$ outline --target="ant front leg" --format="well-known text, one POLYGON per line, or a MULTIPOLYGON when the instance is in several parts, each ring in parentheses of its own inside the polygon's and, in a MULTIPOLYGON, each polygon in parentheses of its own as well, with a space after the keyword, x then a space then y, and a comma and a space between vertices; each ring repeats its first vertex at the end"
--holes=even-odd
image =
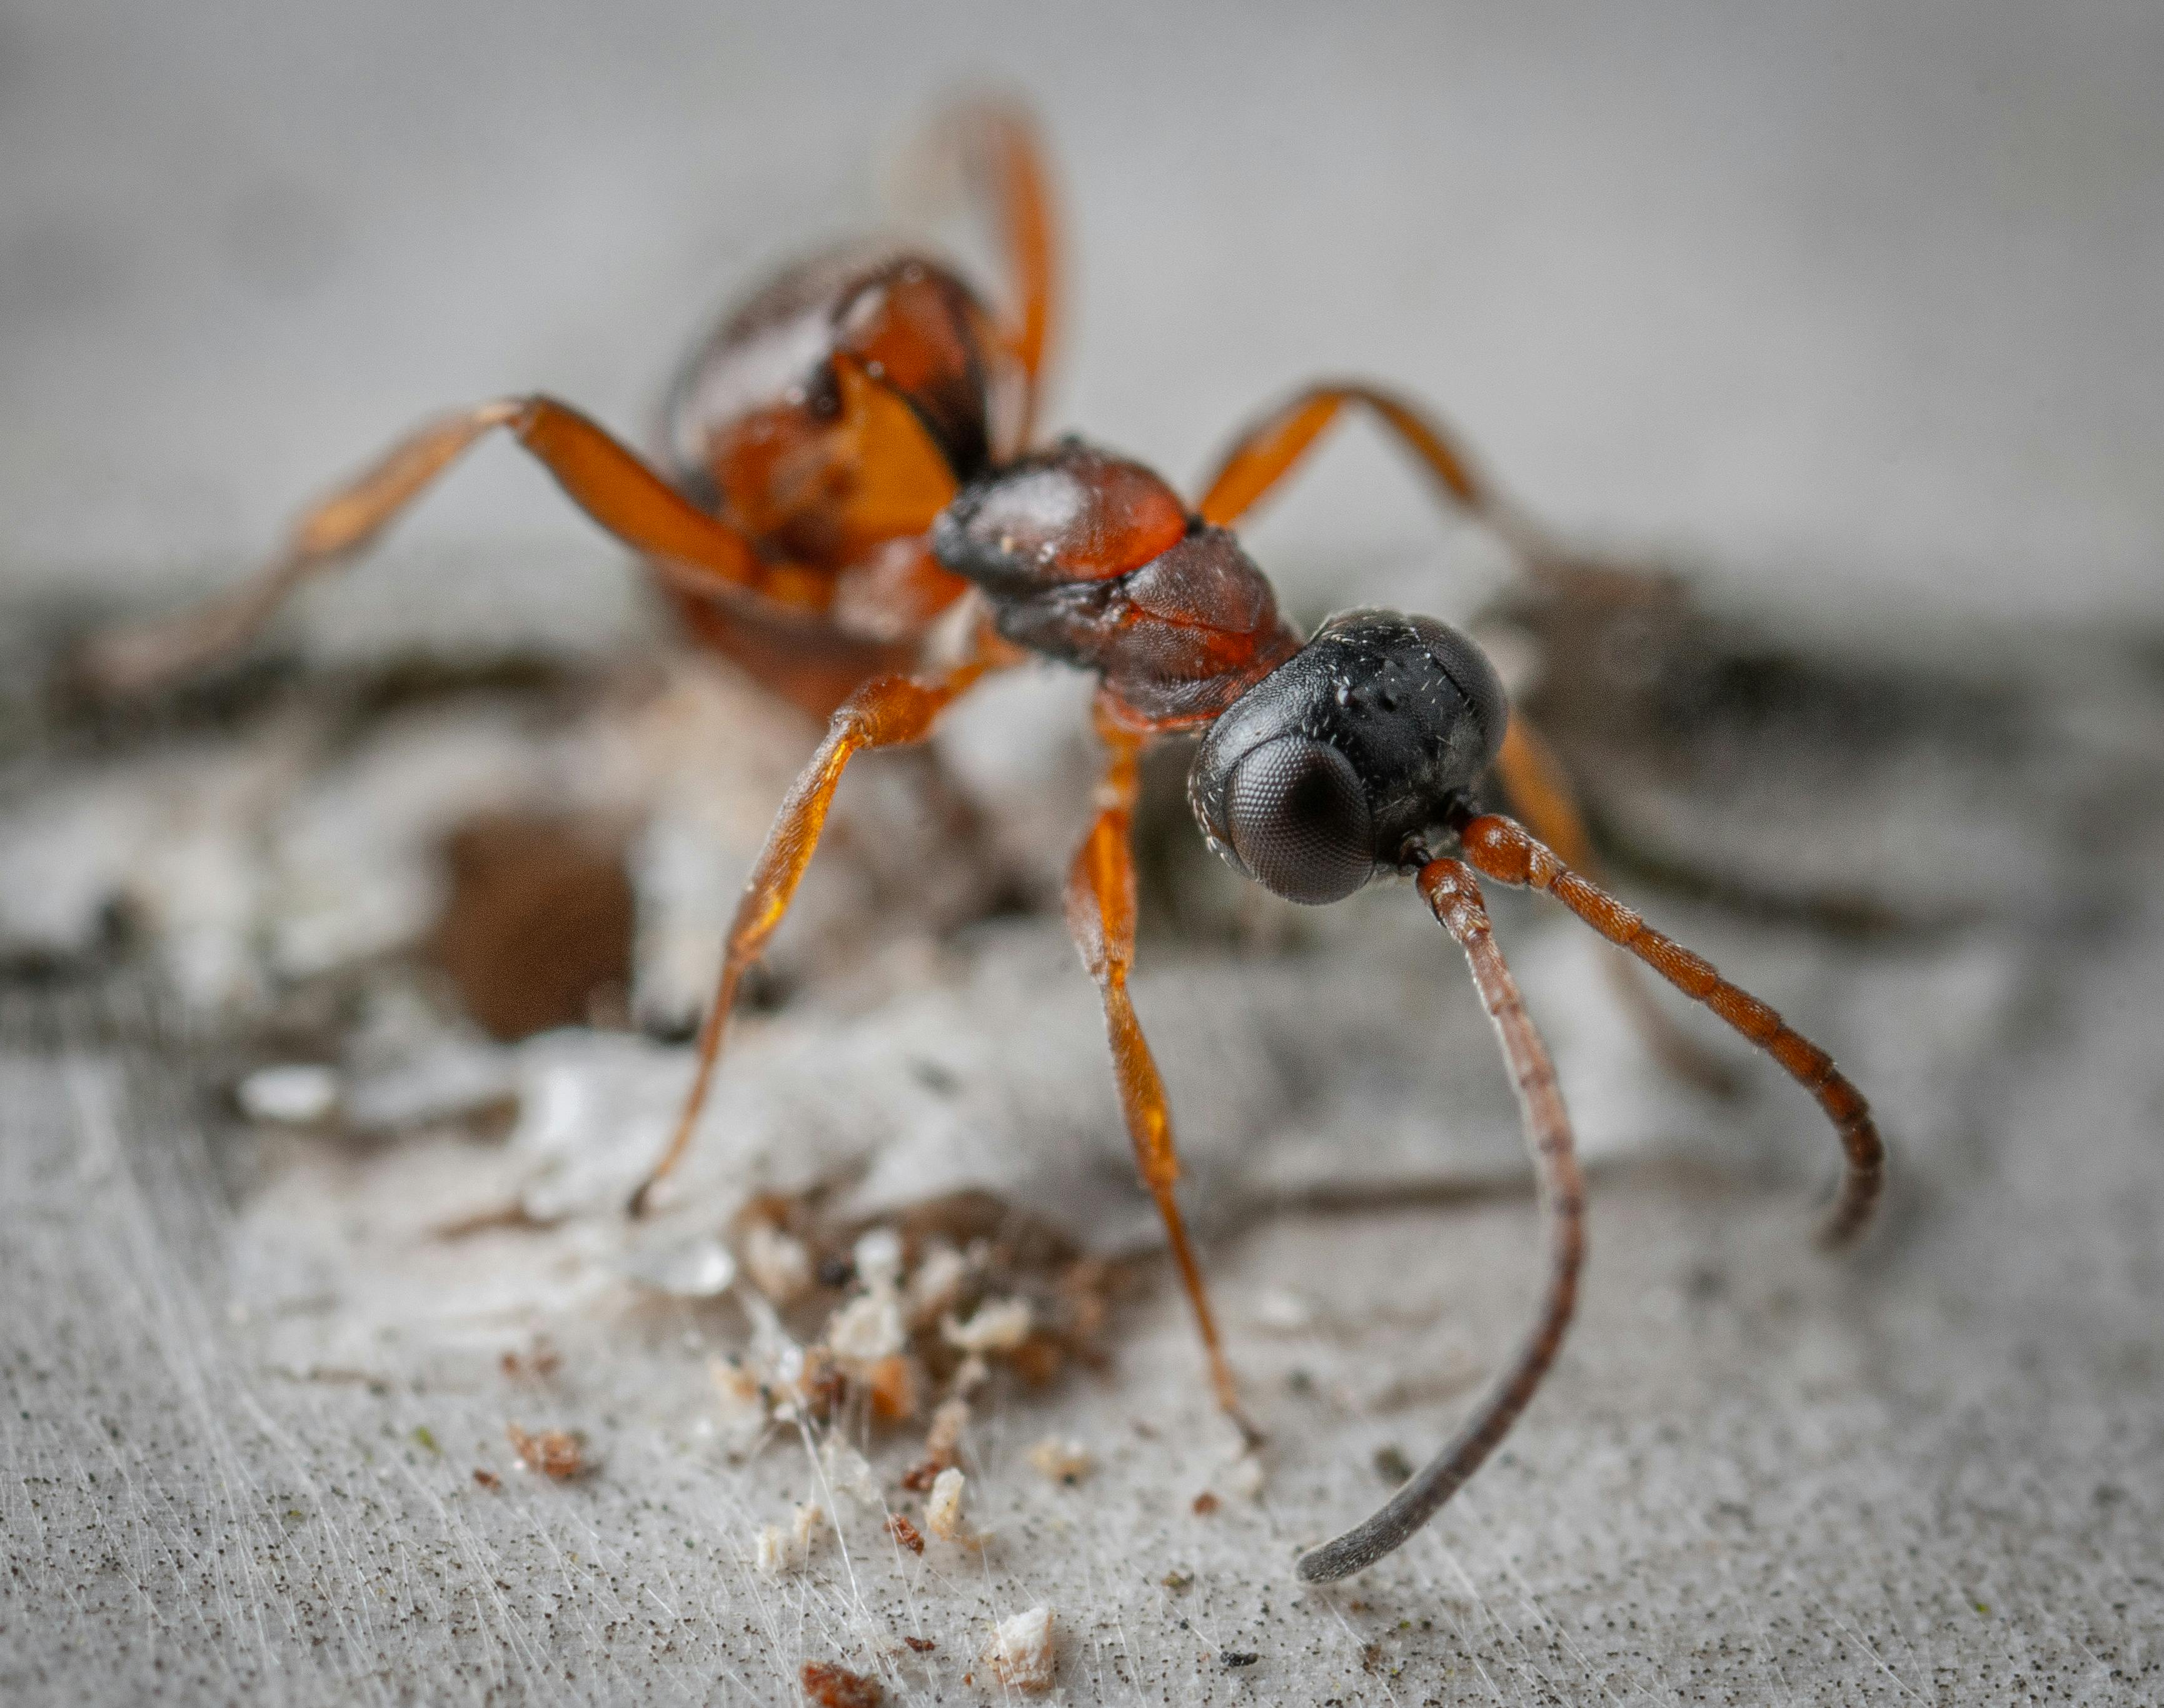
POLYGON ((1579 592, 1596 596, 1603 603, 1639 603, 1665 585, 1657 577, 1587 562, 1569 551, 1499 491, 1447 426, 1406 398, 1381 388, 1356 381, 1329 381, 1309 386, 1244 428, 1208 481, 1196 509, 1207 522, 1232 527, 1290 475, 1318 439, 1350 406, 1366 411, 1414 456, 1447 502, 1484 525, 1510 549, 1534 581, 1549 593, 1579 592))
POLYGON ((369 469, 303 513, 281 553, 254 578, 201 608, 158 623, 109 632, 90 643, 82 662, 91 685, 108 693, 141 692, 209 664, 252 639, 300 585, 337 566, 369 544, 477 440, 501 427, 545 466, 576 504, 611 534, 651 560, 672 586, 696 594, 743 593, 776 606, 817 608, 827 584, 806 572, 764 561, 740 533, 692 504, 606 430, 567 406, 542 396, 491 402, 439 418, 402 439, 369 469))
POLYGON ((1236 1382, 1224 1353, 1201 1269, 1191 1247, 1174 1191, 1179 1169, 1164 1086, 1128 996, 1127 981, 1136 942, 1137 896, 1132 849, 1132 819, 1138 790, 1141 738, 1100 712, 1096 727, 1110 753, 1098 793, 1098 812, 1071 866, 1065 894, 1066 921, 1087 969, 1100 987, 1123 1113, 1142 1180, 1153 1196, 1201 1337, 1217 1401, 1252 1449, 1263 1439, 1239 1405, 1236 1382))
POLYGON ((993 642, 983 640, 966 662, 937 678, 881 677, 863 686, 833 714, 827 735, 787 796, 751 874, 731 926, 713 999, 701 1027, 694 1078, 670 1143, 628 1201, 633 1217, 644 1213, 654 1190, 687 1152, 720 1056, 729 1013, 743 977, 779 927, 817 848, 834 795, 850 759, 859 752, 915 743, 927 734, 938 716, 1001 660, 993 642))
POLYGON ((1349 404, 1366 409, 1413 454, 1450 503, 1493 527, 1500 537, 1536 561, 1542 554, 1531 525, 1515 516, 1447 428, 1403 397, 1358 382, 1322 382, 1305 388, 1242 429, 1209 481, 1196 508, 1205 519, 1219 526, 1233 526, 1286 478, 1349 404))

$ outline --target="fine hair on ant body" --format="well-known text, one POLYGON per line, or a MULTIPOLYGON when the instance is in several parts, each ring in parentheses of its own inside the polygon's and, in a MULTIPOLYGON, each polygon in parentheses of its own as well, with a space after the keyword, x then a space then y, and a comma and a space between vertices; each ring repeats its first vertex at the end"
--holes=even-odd
MULTIPOLYGON (((1491 930, 1479 880, 1540 890, 1767 1053, 1819 1101, 1840 1137, 1846 1166, 1822 1238, 1844 1244, 1866 1226, 1880 1192, 1883 1150, 1864 1099, 1823 1050, 1605 891, 1590 874, 1590 847, 1560 771, 1470 639, 1435 618, 1366 609, 1335 615, 1305 639, 1280 616, 1271 586, 1231 531, 1348 408, 1366 413, 1405 446, 1449 502, 1494 528, 1535 577, 1563 573, 1537 529, 1500 499, 1442 426, 1408 401, 1364 384, 1311 385, 1242 432, 1193 507, 1150 470, 1073 437, 1041 444, 1033 428, 1057 305, 1056 235, 1048 179, 1031 124, 1017 111, 986 102, 953 109, 942 131, 996 230, 1010 276, 1010 307, 995 313, 945 264, 917 253, 845 252, 796 265, 753 297, 691 356, 668 397, 660 434, 664 473, 566 404, 538 395, 490 402, 428 423, 302 516, 281 555, 229 596, 176 618, 98 638, 85 662, 107 691, 139 690, 197 668, 245 643, 297 586, 359 553, 475 441, 501 428, 543 464, 580 509, 643 559, 693 638, 829 723, 826 738, 785 799, 735 913, 680 1119, 629 1206, 639 1214, 689 1145, 717 1065, 733 998, 789 907, 851 758, 925 738, 939 714, 988 673, 1038 655, 1095 673, 1095 726, 1106 754, 1094 817, 1066 882, 1066 921, 1100 993, 1125 1121, 1198 1326, 1218 1404, 1253 1443, 1174 1190, 1179 1170, 1166 1092, 1127 995, 1137 918, 1131 833, 1143 744, 1161 735, 1200 735, 1188 791, 1204 838, 1232 867, 1295 903, 1328 904, 1388 874, 1405 875, 1463 953, 1515 1084, 1549 1243, 1547 1285, 1525 1339, 1451 1441, 1370 1519, 1300 1558, 1303 1579, 1342 1579, 1401 1546, 1477 1469, 1530 1401, 1557 1353, 1573 1309, 1584 1250, 1583 1185, 1554 1070, 1491 930), (1491 776, 1533 828, 1478 804, 1491 776)), ((1672 1059, 1678 1039, 1640 1000, 1634 1012, 1672 1059)))

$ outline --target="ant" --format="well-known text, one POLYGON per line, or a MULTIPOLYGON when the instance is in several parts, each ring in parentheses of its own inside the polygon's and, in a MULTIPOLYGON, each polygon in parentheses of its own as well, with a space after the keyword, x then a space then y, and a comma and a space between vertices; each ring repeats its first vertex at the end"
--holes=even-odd
POLYGON ((1402 443, 1451 502, 1493 528, 1536 576, 1563 575, 1563 562, 1427 413, 1387 391, 1353 382, 1311 385, 1242 433, 1192 508, 1155 472, 1074 436, 1043 444, 1033 429, 1058 301, 1053 197, 1032 125, 1019 111, 982 102, 951 112, 943 133, 1003 250, 1012 302, 996 313, 948 265, 916 252, 843 251, 789 269, 727 318, 683 367, 663 411, 663 472, 565 403, 540 395, 495 400, 428 423, 302 517, 283 551, 257 578, 199 611, 94 641, 87 662, 106 689, 144 689, 242 645, 301 583, 356 554, 481 438, 502 428, 541 463, 586 515, 641 556, 695 639, 829 723, 825 738, 785 801, 736 912, 680 1122, 628 1207, 638 1215, 691 1143, 740 983, 786 913, 845 769, 857 754, 917 742, 984 675, 1035 654, 1096 674, 1095 727, 1106 754, 1095 813, 1065 886, 1065 918, 1101 998, 1126 1123, 1197 1323, 1217 1402, 1252 1445, 1261 1438, 1244 1416, 1174 1190, 1179 1172, 1165 1090, 1127 992, 1137 924, 1131 832, 1143 744, 1164 735, 1199 735, 1188 793, 1205 841, 1234 869, 1298 904, 1332 903, 1384 875, 1404 875, 1463 952, 1516 1087, 1550 1246, 1545 1294, 1521 1346, 1449 1443, 1367 1521, 1300 1558, 1302 1579, 1338 1579, 1401 1546, 1480 1465, 1533 1396, 1572 1317, 1584 1250, 1583 1185, 1553 1068, 1492 933, 1479 880, 1540 890, 1762 1049, 1817 1100, 1839 1134, 1846 1166, 1822 1238, 1844 1244, 1865 1227, 1881 1190, 1883 1148, 1863 1097, 1820 1048, 1602 889, 1565 780, 1472 639, 1437 619, 1364 608, 1333 616, 1305 639, 1280 616, 1271 586, 1232 531, 1347 410, 1363 410, 1402 443), (1542 835, 1479 803, 1490 776, 1542 835))

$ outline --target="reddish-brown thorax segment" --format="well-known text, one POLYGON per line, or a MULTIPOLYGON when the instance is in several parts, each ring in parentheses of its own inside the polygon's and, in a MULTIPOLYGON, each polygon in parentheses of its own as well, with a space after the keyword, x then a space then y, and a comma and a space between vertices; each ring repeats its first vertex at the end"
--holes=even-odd
POLYGON ((991 601, 1001 633, 1039 653, 1099 673, 1108 712, 1135 731, 1164 731, 1203 724, 1299 649, 1300 637, 1281 619, 1270 585, 1231 533, 1190 515, 1170 487, 1148 470, 1071 439, 984 476, 964 488, 933 524, 932 544, 943 566, 976 584, 991 601))

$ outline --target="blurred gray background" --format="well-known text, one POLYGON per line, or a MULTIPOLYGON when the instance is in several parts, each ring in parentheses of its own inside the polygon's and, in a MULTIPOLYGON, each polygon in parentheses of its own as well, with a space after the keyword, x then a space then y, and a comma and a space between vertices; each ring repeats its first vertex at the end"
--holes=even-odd
MULTIPOLYGON (((1313 372, 1382 374, 1440 403, 1521 495, 1584 537, 1675 551, 1787 602, 1886 601, 2018 618, 2157 610, 2164 595, 2164 10, 2152 4, 1993 4, 914 7, 374 3, 363 7, 10 2, 0 21, 0 562, 8 577, 218 575, 262 549, 297 502, 422 413, 503 390, 548 387, 636 429, 685 341, 722 300, 782 256, 877 218, 876 176, 940 92, 960 81, 1009 85, 1037 103, 1058 154, 1077 248, 1055 414, 1191 481, 1245 413, 1313 372)), ((1348 446, 1257 539, 1326 599, 1368 563, 1433 549, 1426 504, 1374 448, 1348 446)), ((502 452, 434 497, 396 549, 512 540, 599 579, 615 557, 502 452)))

